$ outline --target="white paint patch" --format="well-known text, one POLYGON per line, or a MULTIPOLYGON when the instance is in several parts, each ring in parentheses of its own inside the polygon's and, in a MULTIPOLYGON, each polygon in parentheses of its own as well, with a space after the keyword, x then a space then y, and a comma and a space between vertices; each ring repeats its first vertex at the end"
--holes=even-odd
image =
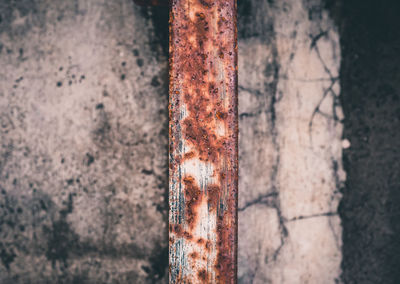
POLYGON ((215 180, 213 176, 214 172, 214 168, 212 164, 210 163, 203 162, 197 159, 197 158, 193 158, 184 161, 181 166, 183 174, 183 176, 192 176, 198 184, 201 190, 204 191, 208 184, 211 184, 215 182, 215 180))
POLYGON ((351 147, 351 144, 349 140, 348 139, 344 139, 343 141, 342 139, 342 147, 343 149, 347 149, 351 147))

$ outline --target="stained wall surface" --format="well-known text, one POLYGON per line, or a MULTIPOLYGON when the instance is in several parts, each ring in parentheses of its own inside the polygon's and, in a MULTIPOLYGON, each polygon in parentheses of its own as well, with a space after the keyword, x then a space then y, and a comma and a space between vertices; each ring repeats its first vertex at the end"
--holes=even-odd
POLYGON ((341 269, 341 226, 337 211, 341 187, 345 177, 342 167, 342 112, 339 102, 340 86, 339 81, 340 51, 338 31, 321 1, 252 1, 250 5, 240 6, 241 24, 239 47, 240 174, 239 179, 240 196, 239 205, 239 283, 334 283, 340 279, 341 269))
POLYGON ((0 109, 1 117, 0 184, 1 190, 0 283, 149 283, 165 281, 168 260, 166 188, 167 180, 167 60, 154 36, 154 27, 146 10, 135 7, 132 1, 1 1, 0 109))
POLYGON ((344 125, 344 136, 350 141, 352 146, 343 152, 344 161, 347 177, 339 210, 343 226, 343 249, 342 278, 345 283, 400 283, 400 271, 398 267, 400 260, 400 155, 399 151, 400 147, 400 59, 399 55, 400 39, 400 22, 398 16, 400 5, 399 1, 381 1, 383 2, 350 0, 344 2, 340 9, 334 9, 336 3, 332 3, 332 11, 338 12, 339 26, 342 53, 341 74, 341 100, 346 119, 344 125))
MULTIPOLYGON (((168 263, 167 212, 168 77, 167 70, 168 10, 137 7, 129 0, 22 0, 17 2, 2 0, 0 6, 0 283, 167 283, 168 263)), ((377 172, 367 166, 377 159, 372 154, 384 142, 375 137, 372 149, 365 146, 365 128, 374 122, 366 118, 380 107, 364 109, 358 105, 386 104, 386 110, 396 113, 396 87, 388 83, 374 91, 355 87, 362 79, 375 80, 366 67, 380 66, 375 73, 386 69, 389 59, 382 65, 358 63, 359 72, 351 71, 357 51, 342 48, 354 38, 353 24, 342 20, 351 18, 352 9, 345 14, 335 13, 343 7, 318 0, 238 1, 240 138, 239 251, 239 283, 365 283, 391 278, 394 271, 384 272, 384 267, 392 267, 397 257, 389 253, 384 261, 378 262, 380 250, 394 243, 396 206, 386 200, 399 200, 389 189, 398 185, 393 168, 377 172), (375 188, 383 188, 386 198, 380 204, 367 188, 374 180, 375 188), (383 220, 363 217, 374 211, 382 212, 383 220), (346 181, 342 163, 342 148, 350 180, 346 181), (366 178, 357 168, 370 172, 370 181, 359 183, 366 178), (388 94, 383 102, 375 95, 383 89, 388 94), (392 183, 386 184, 372 177, 374 173, 392 183), (372 263, 373 273, 365 279, 366 272, 372 263), (366 103, 363 98, 365 92, 371 92, 366 103), (366 225, 372 238, 363 234, 366 225), (339 73, 342 54, 345 65, 339 73), (348 129, 342 138, 343 122, 348 129), (368 252, 371 242, 376 250, 368 252), (365 118, 357 125, 359 115, 365 118), (342 115, 341 102, 347 115, 342 115)), ((354 42, 353 49, 365 48, 372 40, 354 42)), ((377 45, 378 50, 386 50, 389 58, 396 52, 377 45)), ((373 125, 375 129, 384 129, 384 122, 373 125)), ((369 51, 362 55, 369 59, 375 52, 369 51)), ((382 110, 381 116, 387 120, 388 113, 382 110)))

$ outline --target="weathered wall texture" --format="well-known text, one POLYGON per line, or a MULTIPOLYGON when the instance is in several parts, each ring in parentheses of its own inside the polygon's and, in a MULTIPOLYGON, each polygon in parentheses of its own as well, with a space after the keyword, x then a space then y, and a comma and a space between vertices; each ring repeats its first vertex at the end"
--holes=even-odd
POLYGON ((167 210, 165 201, 167 157, 167 95, 165 88, 167 73, 166 57, 157 59, 156 55, 163 55, 155 49, 152 24, 131 1, 38 1, 2 2, 1 6, 0 109, 1 118, 0 203, 1 228, 0 235, 0 283, 151 283, 166 276, 167 258, 167 210))
MULTIPOLYGON (((165 39, 166 12, 136 7, 130 0, 4 1, 0 1, 0 129, 1 133, 0 166, 0 283, 166 283, 167 261, 167 63, 165 39), (161 36, 164 45, 158 44, 161 36)), ((340 60, 339 38, 334 25, 319 0, 309 1, 286 0, 278 1, 247 0, 239 2, 240 183, 239 218, 239 283, 333 283, 340 275, 341 249, 341 226, 337 215, 338 189, 344 179, 341 161, 341 110, 338 104, 339 87, 338 72, 340 60)))
POLYGON ((333 283, 340 278, 341 250, 341 229, 337 209, 340 197, 339 188, 344 180, 341 159, 342 112, 338 103, 339 87, 338 75, 340 59, 339 37, 333 22, 320 1, 253 1, 248 5, 242 5, 240 10, 242 27, 239 48, 239 73, 240 148, 239 249, 239 278, 241 283, 333 283))

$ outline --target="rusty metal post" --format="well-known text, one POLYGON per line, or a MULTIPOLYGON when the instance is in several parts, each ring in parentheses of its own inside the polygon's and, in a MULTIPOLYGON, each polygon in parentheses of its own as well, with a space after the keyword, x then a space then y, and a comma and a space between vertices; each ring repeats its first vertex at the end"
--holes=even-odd
POLYGON ((171 0, 170 5, 170 95, 169 108, 170 112, 169 187, 169 263, 170 283, 236 283, 237 267, 237 219, 238 173, 237 48, 236 13, 236 0, 171 0))
MULTIPOLYGON (((169 283, 237 283, 237 211, 238 189, 238 102, 237 91, 237 29, 236 0, 170 0, 170 60, 169 148, 169 283)), ((166 6, 169 0, 133 0, 137 4, 147 6, 166 6)))

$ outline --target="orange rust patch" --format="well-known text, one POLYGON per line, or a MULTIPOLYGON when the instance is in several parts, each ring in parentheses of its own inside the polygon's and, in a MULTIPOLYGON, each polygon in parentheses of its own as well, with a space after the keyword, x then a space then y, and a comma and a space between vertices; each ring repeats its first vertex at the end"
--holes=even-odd
POLYGON ((189 153, 185 153, 184 158, 185 159, 192 159, 195 155, 195 153, 193 152, 187 152, 189 153))
MULTIPOLYGON (((217 127, 208 127, 203 125, 199 122, 198 118, 191 119, 190 117, 185 119, 183 123, 184 127, 185 138, 195 147, 199 154, 199 159, 203 161, 207 161, 216 162, 221 153, 224 151, 225 139, 223 138, 218 139, 216 134, 211 129, 217 127)), ((203 121, 206 121, 212 118, 212 114, 211 112, 204 116, 203 117, 203 121)))
POLYGON ((215 265, 215 267, 219 274, 217 277, 222 283, 227 279, 231 279, 236 272, 236 267, 235 258, 232 257, 232 252, 229 247, 232 236, 228 225, 224 223, 224 219, 219 215, 217 222, 217 234, 218 238, 217 245, 218 250, 217 251, 217 259, 215 265))
POLYGON ((226 118, 226 113, 218 111, 216 111, 216 117, 221 120, 222 120, 226 118))
POLYGON ((216 185, 209 185, 207 189, 208 205, 211 210, 216 209, 220 199, 220 187, 216 185))
POLYGON ((190 184, 194 183, 195 179, 191 176, 187 176, 183 178, 183 181, 186 185, 187 184, 191 183, 190 184))
POLYGON ((189 176, 188 176, 183 179, 183 181, 185 185, 185 204, 186 210, 185 214, 187 222, 190 228, 193 229, 195 222, 197 218, 197 208, 200 203, 202 199, 202 193, 198 186, 196 185, 193 177, 189 176))
POLYGON ((205 18, 205 17, 204 13, 200 12, 201 13, 196 13, 196 16, 200 18, 200 20, 204 20, 205 18))
MULTIPOLYGON (((186 59, 179 62, 181 63, 179 73, 184 75, 184 80, 190 88, 184 91, 183 99, 188 111, 188 116, 183 122, 183 130, 184 138, 194 146, 199 155, 199 159, 203 161, 210 161, 215 163, 222 152, 226 151, 225 142, 226 138, 217 136, 215 131, 216 127, 216 120, 213 115, 215 110, 217 119, 224 119, 226 115, 222 103, 223 99, 218 96, 218 88, 213 80, 209 78, 208 70, 215 70, 215 62, 208 60, 207 50, 204 45, 209 40, 210 32, 206 14, 202 12, 198 12, 193 22, 189 21, 190 23, 182 34, 182 36, 186 37, 195 36, 196 48, 190 47, 184 50, 180 50, 182 58, 186 59)), ((224 60, 223 45, 219 48, 220 52, 220 59, 224 60)), ((213 3, 204 2, 209 4, 213 3)))
MULTIPOLYGON (((181 225, 177 224, 173 225, 171 224, 170 223, 169 228, 170 233, 174 233, 178 238, 184 237, 185 239, 190 240, 193 238, 192 234, 188 232, 183 230, 181 225)), ((169 237, 170 241, 173 240, 174 240, 173 237, 169 237)))

